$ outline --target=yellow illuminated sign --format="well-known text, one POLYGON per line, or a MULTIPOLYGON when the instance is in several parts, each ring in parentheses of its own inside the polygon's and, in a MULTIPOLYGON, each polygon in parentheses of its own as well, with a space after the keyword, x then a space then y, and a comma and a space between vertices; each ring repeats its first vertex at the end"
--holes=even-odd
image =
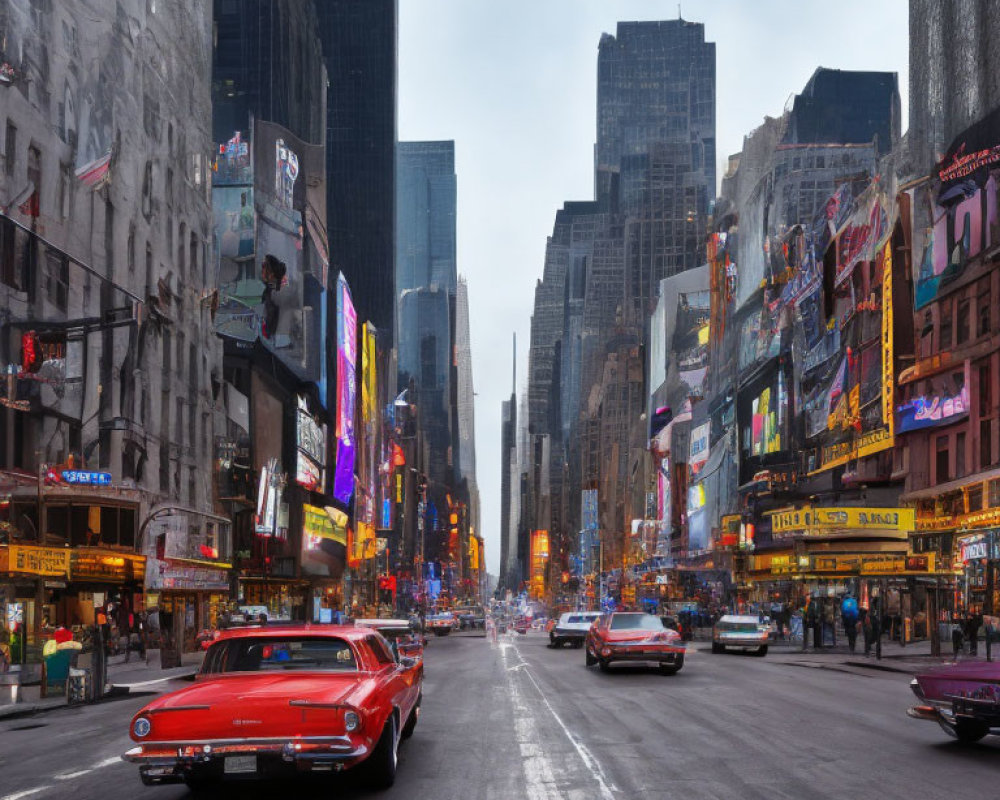
POLYGON ((17 545, 12 545, 8 547, 0 549, 0 572, 13 572, 51 577, 68 577, 70 562, 70 550, 66 548, 53 548, 17 545))
POLYGON ((779 533, 797 531, 840 529, 881 530, 889 529, 906 532, 915 530, 915 511, 911 508, 810 508, 806 508, 775 512, 771 515, 772 533, 779 533))

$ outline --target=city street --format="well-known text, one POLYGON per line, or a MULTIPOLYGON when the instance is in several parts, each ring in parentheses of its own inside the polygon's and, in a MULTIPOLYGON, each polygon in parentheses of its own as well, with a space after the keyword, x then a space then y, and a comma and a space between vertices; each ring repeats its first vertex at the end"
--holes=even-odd
MULTIPOLYGON (((949 740, 936 726, 907 719, 905 711, 912 698, 905 674, 845 667, 833 656, 825 668, 807 667, 793 654, 763 657, 709 655, 698 642, 678 675, 669 677, 642 668, 620 668, 607 675, 584 666, 582 649, 549 650, 545 635, 533 631, 526 636, 502 636, 499 645, 466 633, 430 641, 427 649, 423 713, 413 738, 402 745, 396 786, 379 796, 551 800, 562 798, 840 798, 874 793, 885 798, 986 796, 994 787, 1000 740, 962 747, 949 740)), ((93 800, 115 797, 176 798, 188 796, 185 786, 143 787, 134 767, 118 760, 130 743, 125 734, 129 716, 145 702, 149 695, 4 721, 0 727, 0 765, 4 779, 1 800, 58 797, 93 800)), ((298 783, 300 796, 338 796, 353 798, 375 796, 349 775, 298 783)), ((250 796, 274 796, 275 785, 252 786, 250 796)))

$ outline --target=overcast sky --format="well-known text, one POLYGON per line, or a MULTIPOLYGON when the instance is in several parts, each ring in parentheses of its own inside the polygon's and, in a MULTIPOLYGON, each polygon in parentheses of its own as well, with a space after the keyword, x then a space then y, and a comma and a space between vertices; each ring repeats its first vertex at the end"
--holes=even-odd
MULTIPOLYGON (((523 389, 534 286, 541 275, 545 246, 557 210, 564 201, 593 198, 592 166, 595 126, 597 46, 602 32, 614 33, 617 20, 677 19, 678 3, 652 0, 399 0, 399 140, 452 139, 456 141, 458 270, 468 278, 476 407, 477 467, 488 568, 495 575, 500 567, 500 409, 511 390, 511 334, 517 332, 519 392, 523 389)), ((741 150, 743 136, 768 116, 779 116, 791 94, 800 92, 816 67, 898 72, 905 129, 908 98, 907 0, 797 0, 687 0, 681 7, 684 19, 705 23, 707 40, 716 43, 718 172, 721 179, 727 156, 741 150)))

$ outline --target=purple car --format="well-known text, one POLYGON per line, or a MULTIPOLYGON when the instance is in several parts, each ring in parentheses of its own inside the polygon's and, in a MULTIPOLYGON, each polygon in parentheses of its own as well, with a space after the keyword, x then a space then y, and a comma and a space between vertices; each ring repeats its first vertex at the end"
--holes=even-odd
POLYGON ((911 688, 921 704, 908 709, 909 717, 937 722, 948 734, 964 743, 976 742, 990 734, 1000 735, 1000 662, 956 664, 917 675, 911 682, 911 688))

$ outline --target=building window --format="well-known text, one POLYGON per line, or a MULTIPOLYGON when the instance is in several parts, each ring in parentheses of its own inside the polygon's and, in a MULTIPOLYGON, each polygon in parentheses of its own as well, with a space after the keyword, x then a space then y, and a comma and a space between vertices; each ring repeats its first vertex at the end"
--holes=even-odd
POLYGON ((949 437, 945 435, 936 437, 935 479, 936 484, 940 484, 951 480, 949 457, 949 437))
POLYGON ((46 264, 45 287, 47 299, 61 311, 66 312, 68 307, 69 281, 69 262, 67 257, 54 249, 48 249, 46 255, 46 264))
POLYGON ((146 284, 146 293, 147 297, 154 297, 153 274, 153 259, 151 243, 147 241, 145 248, 145 262, 146 284))
POLYGON ((17 127, 8 121, 6 126, 5 141, 5 172, 7 176, 12 176, 14 172, 14 168, 16 160, 17 142, 17 127))
POLYGON ((958 307, 956 325, 956 344, 961 345, 970 339, 970 300, 964 299, 959 302, 958 307))
POLYGON ((136 244, 135 237, 136 232, 134 224, 130 224, 127 242, 127 251, 126 255, 128 272, 134 275, 136 263, 136 257, 135 248, 136 244))
POLYGON ((198 242, 196 234, 192 231, 190 234, 189 247, 189 266, 192 278, 196 276, 198 265, 198 242))
POLYGON ((946 300, 941 305, 940 340, 938 349, 945 350, 952 346, 952 337, 953 323, 952 304, 950 300, 946 300))
POLYGON ((142 188, 141 210, 144 216, 148 219, 152 213, 153 172, 152 161, 147 161, 145 165, 142 188))
POLYGON ((59 178, 59 203, 60 213, 63 219, 68 218, 70 211, 70 188, 71 184, 70 167, 61 163, 59 178))
POLYGON ((179 229, 177 248, 178 275, 182 280, 185 272, 185 250, 187 242, 186 239, 186 225, 181 221, 179 229))
POLYGON ((1000 507, 1000 478, 988 481, 988 501, 990 507, 1000 507))
POLYGON ((979 442, 980 447, 979 460, 980 469, 984 469, 993 466, 994 461, 992 455, 993 423, 993 419, 985 419, 980 421, 979 442))
POLYGON ((969 487, 967 494, 967 501, 968 513, 974 513, 983 510, 983 483, 977 483, 969 487))
POLYGON ((989 278, 981 282, 977 300, 977 337, 985 336, 990 333, 991 327, 991 296, 989 278))
POLYGON ((965 456, 966 442, 966 436, 965 432, 959 432, 956 437, 955 470, 955 477, 960 478, 966 476, 966 470, 965 466, 966 462, 965 456))
POLYGON ((27 180, 34 185, 35 207, 33 213, 36 217, 41 203, 42 187, 42 155, 40 149, 34 146, 30 146, 28 150, 27 171, 27 180))

